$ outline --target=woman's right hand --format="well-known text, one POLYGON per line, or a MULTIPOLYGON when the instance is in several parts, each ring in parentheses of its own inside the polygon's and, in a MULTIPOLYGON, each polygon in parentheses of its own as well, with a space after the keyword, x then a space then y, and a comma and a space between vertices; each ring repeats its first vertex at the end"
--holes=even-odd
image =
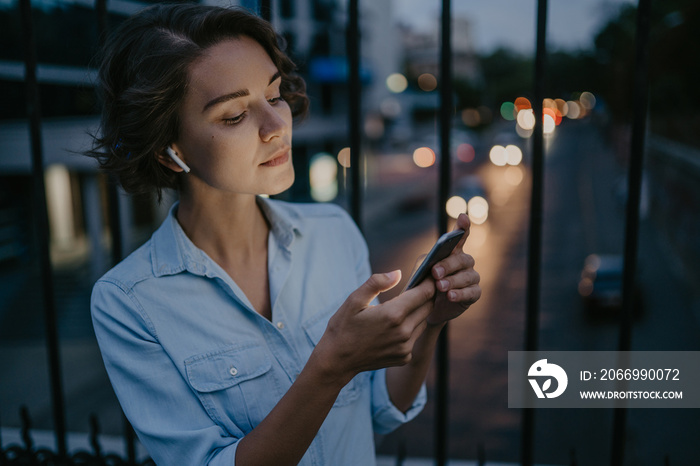
POLYGON ((375 274, 349 296, 337 312, 331 318, 324 334, 312 355, 329 379, 343 385, 347 383, 359 372, 406 364, 410 361, 414 344, 426 327, 426 318, 432 312, 435 287, 433 279, 426 279, 419 285, 382 304, 370 305, 377 295, 392 288, 397 285, 401 277, 400 270, 384 274, 375 274))

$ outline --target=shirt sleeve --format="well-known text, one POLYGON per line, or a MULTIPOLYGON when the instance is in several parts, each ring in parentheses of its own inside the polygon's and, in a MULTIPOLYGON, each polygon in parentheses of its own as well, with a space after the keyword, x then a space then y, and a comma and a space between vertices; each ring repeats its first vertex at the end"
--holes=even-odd
POLYGON ((422 384, 419 392, 410 408, 404 413, 394 406, 389 397, 386 381, 386 369, 381 369, 372 373, 371 380, 372 400, 373 428, 376 433, 381 434, 386 434, 396 429, 402 424, 408 422, 414 418, 421 412, 425 405, 427 400, 427 392, 425 383, 422 384))
MULTIPOLYGON (((385 434, 394 430, 404 423, 408 422, 417 416, 425 406, 427 399, 427 392, 425 383, 422 384, 419 392, 412 405, 405 413, 400 411, 390 400, 386 383, 386 368, 372 372, 371 381, 373 426, 375 432, 379 434, 385 434)), ((369 258, 369 251, 365 239, 350 218, 350 220, 356 233, 357 255, 356 271, 358 286, 366 281, 372 273, 369 258)), ((371 304, 379 304, 379 299, 375 298, 371 304)))
POLYGON ((155 331, 132 291, 121 283, 103 279, 96 284, 92 293, 91 310, 95 332, 110 380, 125 413, 146 449, 157 464, 170 465, 180 464, 203 465, 234 465, 236 448, 241 436, 232 435, 213 422, 183 378, 175 365, 158 341, 155 331))

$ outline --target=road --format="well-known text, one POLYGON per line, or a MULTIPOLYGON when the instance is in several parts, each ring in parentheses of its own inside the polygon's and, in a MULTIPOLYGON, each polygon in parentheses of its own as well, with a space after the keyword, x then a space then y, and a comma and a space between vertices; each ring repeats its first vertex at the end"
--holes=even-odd
MULTIPOLYGON (((530 174, 515 188, 505 181, 505 168, 486 163, 474 170, 484 179, 492 206, 487 224, 475 227, 465 249, 474 256, 482 279, 483 298, 464 315, 450 324, 449 457, 475 459, 481 449, 488 461, 519 461, 521 412, 507 408, 507 352, 523 349, 525 307, 530 174)), ((588 253, 622 253, 624 240, 624 211, 614 192, 624 172, 596 127, 587 122, 566 122, 548 142, 545 166, 543 245, 539 343, 540 349, 565 351, 617 350, 618 328, 613 320, 587 320, 576 290, 583 260, 588 253)), ((693 293, 674 277, 672 262, 663 253, 663 245, 648 219, 642 221, 639 237, 640 280, 643 284, 646 314, 633 325, 632 350, 700 350, 700 326, 692 305, 693 293)), ((612 416, 609 410, 540 410, 536 412, 535 461, 547 464, 568 464, 573 457, 579 464, 609 464, 612 416)), ((700 418, 694 410, 628 410, 626 464, 662 464, 667 454, 671 464, 693 464, 699 453, 693 437, 700 427, 700 418)), ((399 212, 365 229, 374 259, 375 270, 386 270, 400 266, 407 271, 414 256, 427 250, 436 237, 434 209, 411 213, 412 221, 399 212), (418 221, 426 225, 424 233, 388 249, 384 238, 397 230, 414 230, 418 221)), ((433 407, 432 402, 414 422, 382 440, 379 450, 387 455, 396 451, 403 440, 410 456, 432 456, 433 407)), ((428 206, 435 206, 435 199, 426 193, 428 206)))
MULTIPOLYGON (((521 412, 507 407, 507 352, 523 350, 530 176, 526 163, 518 172, 490 164, 477 154, 477 163, 456 166, 456 175, 477 174, 483 181, 491 207, 487 223, 473 226, 465 250, 474 256, 482 279, 483 298, 449 327, 450 380, 449 395, 449 457, 475 459, 481 450, 488 461, 515 461, 519 460, 521 412)), ((576 289, 583 258, 590 252, 622 252, 624 231, 622 207, 613 194, 623 172, 597 128, 589 122, 565 122, 547 142, 539 344, 542 350, 614 350, 617 346, 617 328, 614 322, 586 320, 576 289)), ((437 236, 436 219, 437 168, 418 169, 407 155, 395 154, 372 158, 367 168, 369 181, 364 203, 364 228, 375 272, 400 268, 407 278, 419 254, 427 252, 437 236)), ((12 285, 18 295, 0 328, 0 356, 4 359, 0 411, 3 426, 18 425, 18 405, 28 403, 36 428, 50 429, 51 423, 45 349, 42 344, 41 304, 31 284, 36 277, 5 273, 3 283, 12 285)), ((104 433, 121 434, 121 415, 96 349, 87 311, 89 287, 75 284, 81 277, 68 273, 60 277, 57 294, 69 431, 86 431, 89 413, 98 413, 104 433)), ((635 324, 632 343, 635 350, 700 350, 700 328, 691 300, 699 298, 679 280, 649 219, 643 221, 640 230, 640 276, 644 292, 646 314, 635 324)), ((610 452, 612 412, 607 410, 540 410, 536 412, 535 461, 547 464, 568 464, 573 456, 579 464, 608 464, 610 452)), ((672 464, 691 464, 697 459, 696 434, 700 429, 700 418, 695 410, 639 410, 628 410, 627 465, 662 464, 666 454, 672 464)), ((403 441, 409 456, 432 457, 434 388, 431 375, 428 386, 431 401, 418 419, 379 441, 379 452, 393 456, 403 441)), ((401 289, 401 285, 381 298, 388 299, 401 289)))

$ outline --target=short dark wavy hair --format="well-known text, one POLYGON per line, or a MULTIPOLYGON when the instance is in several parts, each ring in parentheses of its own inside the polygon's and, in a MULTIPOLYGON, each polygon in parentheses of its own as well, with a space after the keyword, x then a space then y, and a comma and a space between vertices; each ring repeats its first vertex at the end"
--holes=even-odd
POLYGON ((157 154, 163 154, 166 147, 178 138, 179 130, 178 111, 183 102, 188 85, 188 67, 208 49, 224 40, 246 36, 255 40, 264 48, 281 74, 281 96, 290 105, 293 117, 303 117, 309 107, 303 79, 294 73, 296 66, 283 51, 285 43, 268 22, 245 10, 195 4, 162 4, 149 7, 124 21, 108 39, 100 55, 99 79, 98 88, 103 106, 99 135, 94 137, 94 146, 86 154, 97 159, 103 170, 114 174, 127 192, 137 194, 156 191, 160 200, 163 188, 179 189, 179 175, 158 163, 157 154))

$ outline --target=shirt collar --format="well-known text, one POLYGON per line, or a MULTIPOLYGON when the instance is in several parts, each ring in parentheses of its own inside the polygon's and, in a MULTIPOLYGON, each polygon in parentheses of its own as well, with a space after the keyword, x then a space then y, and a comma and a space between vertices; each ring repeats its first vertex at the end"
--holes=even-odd
MULTIPOLYGON (((187 236, 177 220, 176 215, 179 202, 175 202, 170 209, 167 217, 153 235, 151 242, 153 272, 156 277, 179 273, 185 270, 205 276, 208 272, 206 267, 207 255, 193 243, 187 236)), ((281 201, 273 200, 257 196, 256 201, 271 227, 272 234, 280 246, 289 251, 296 236, 302 236, 301 217, 294 205, 281 201)))

